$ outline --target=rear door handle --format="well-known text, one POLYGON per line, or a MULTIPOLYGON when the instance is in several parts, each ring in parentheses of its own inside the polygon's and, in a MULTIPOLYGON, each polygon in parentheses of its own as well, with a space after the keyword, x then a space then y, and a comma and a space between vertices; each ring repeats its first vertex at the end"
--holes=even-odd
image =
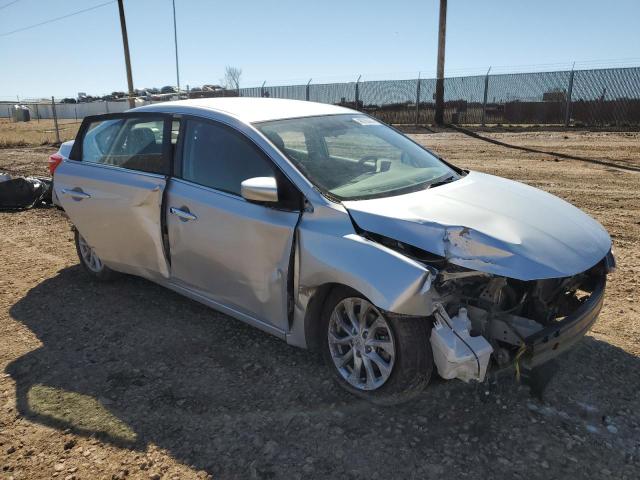
POLYGON ((81 200, 91 198, 91 195, 88 194, 79 189, 78 190, 72 189, 63 189, 61 192, 62 194, 70 197, 76 200, 81 200))
POLYGON ((170 209, 170 213, 181 219, 179 220, 185 221, 189 221, 196 220, 197 216, 188 211, 183 210, 175 207, 171 207, 170 209))

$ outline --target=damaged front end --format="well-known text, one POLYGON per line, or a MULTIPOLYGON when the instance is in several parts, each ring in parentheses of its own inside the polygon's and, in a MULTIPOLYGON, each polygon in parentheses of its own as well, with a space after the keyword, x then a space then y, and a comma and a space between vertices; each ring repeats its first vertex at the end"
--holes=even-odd
POLYGON ((435 363, 439 374, 446 379, 458 378, 464 381, 483 381, 490 365, 499 368, 515 365, 517 370, 534 368, 550 360, 571 347, 582 338, 594 323, 602 307, 607 274, 615 268, 615 260, 610 252, 594 266, 583 272, 567 277, 536 280, 521 280, 466 268, 453 264, 447 259, 383 236, 366 232, 366 236, 406 255, 428 266, 434 274, 430 292, 434 307, 432 314, 433 326, 430 339, 435 363))

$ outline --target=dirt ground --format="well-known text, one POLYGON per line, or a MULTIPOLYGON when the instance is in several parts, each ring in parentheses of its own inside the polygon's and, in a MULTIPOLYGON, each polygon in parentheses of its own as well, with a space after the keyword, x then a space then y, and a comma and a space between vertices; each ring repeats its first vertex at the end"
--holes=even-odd
MULTIPOLYGON (((356 399, 335 386, 317 357, 144 280, 128 277, 107 285, 92 283, 78 266, 68 220, 54 208, 0 215, 0 478, 120 479, 129 478, 287 478, 445 478, 639 478, 640 472, 640 308, 637 303, 640 280, 640 133, 572 132, 484 133, 504 142, 576 156, 582 160, 526 152, 494 145, 456 133, 414 134, 417 139, 457 165, 515 179, 549 191, 579 206, 605 225, 614 241, 619 270, 610 278, 605 306, 595 327, 579 346, 559 360, 543 402, 533 398, 508 375, 481 384, 435 381, 419 399, 399 407, 380 408, 356 399)), ((51 148, 0 149, 0 167, 17 173, 46 174, 46 158, 51 148)))

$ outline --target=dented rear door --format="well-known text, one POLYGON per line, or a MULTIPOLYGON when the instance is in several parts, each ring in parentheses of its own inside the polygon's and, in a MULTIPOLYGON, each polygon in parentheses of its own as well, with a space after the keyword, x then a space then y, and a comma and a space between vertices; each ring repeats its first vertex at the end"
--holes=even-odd
POLYGON ((79 232, 96 251, 105 264, 116 270, 151 278, 169 278, 169 268, 163 245, 161 212, 164 192, 172 160, 171 131, 171 116, 153 113, 128 113, 86 117, 69 158, 60 165, 55 172, 54 189, 60 203, 79 232))

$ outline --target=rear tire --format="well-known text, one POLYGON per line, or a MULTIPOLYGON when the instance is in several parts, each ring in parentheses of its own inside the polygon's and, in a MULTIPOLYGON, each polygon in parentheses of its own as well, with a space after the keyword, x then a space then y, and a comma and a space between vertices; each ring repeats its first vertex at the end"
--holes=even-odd
POLYGON ((330 293, 324 306, 321 319, 322 353, 325 362, 333 374, 335 380, 342 388, 359 397, 380 405, 392 405, 408 401, 416 397, 429 383, 433 369, 433 359, 429 337, 431 325, 426 318, 398 317, 382 312, 356 291, 346 287, 338 287, 330 293))
POLYGON ((106 282, 114 280, 117 276, 117 272, 112 270, 104 264, 90 245, 89 245, 76 228, 74 228, 74 235, 76 250, 81 264, 85 271, 93 278, 99 281, 106 282))

